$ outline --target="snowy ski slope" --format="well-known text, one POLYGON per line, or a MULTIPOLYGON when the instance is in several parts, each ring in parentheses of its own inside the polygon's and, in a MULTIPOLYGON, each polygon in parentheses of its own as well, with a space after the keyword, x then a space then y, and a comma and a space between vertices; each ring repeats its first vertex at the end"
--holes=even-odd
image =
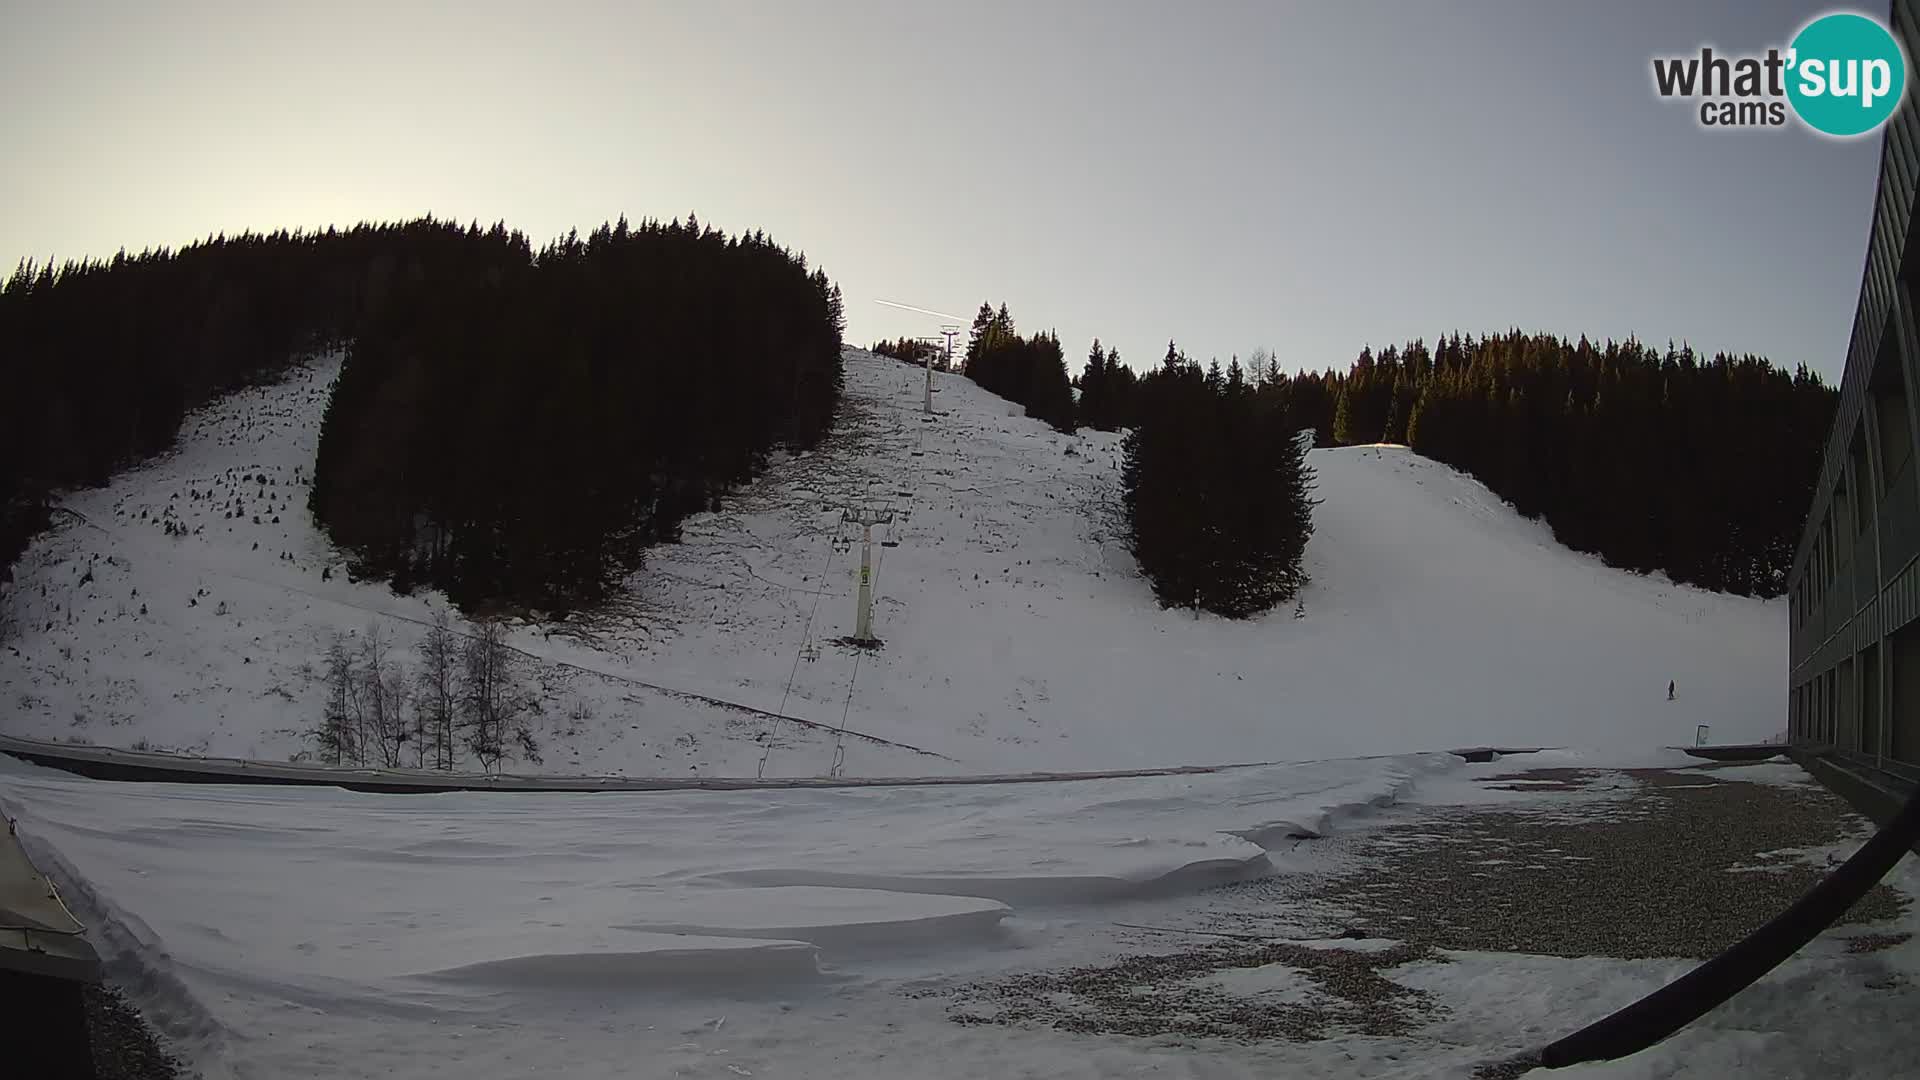
MULTIPOLYGON (((1785 605, 1719 595, 1615 571, 1564 549, 1469 478, 1390 446, 1313 452, 1321 499, 1302 605, 1245 624, 1158 610, 1116 533, 1119 437, 1091 431, 1063 437, 959 376, 938 375, 937 419, 919 415, 922 372, 886 358, 848 349, 846 402, 835 434, 815 452, 779 459, 761 479, 686 525, 682 545, 660 549, 617 606, 586 621, 516 627, 513 642, 535 660, 545 764, 515 771, 795 776, 832 772, 839 743, 847 775, 892 775, 1318 759, 1503 743, 1565 745, 1624 753, 1692 739, 1699 723, 1719 742, 1770 737, 1783 727, 1785 605), (894 510, 894 524, 875 528, 875 630, 886 646, 867 654, 834 643, 852 631, 859 549, 841 511, 860 505, 894 510)), ((303 510, 319 420, 336 359, 320 359, 279 384, 239 392, 189 418, 176 452, 65 502, 70 514, 17 565, 20 639, 0 653, 0 722, 9 734, 275 760, 299 756, 321 705, 320 662, 327 635, 379 620, 404 654, 441 600, 354 582, 303 510)))

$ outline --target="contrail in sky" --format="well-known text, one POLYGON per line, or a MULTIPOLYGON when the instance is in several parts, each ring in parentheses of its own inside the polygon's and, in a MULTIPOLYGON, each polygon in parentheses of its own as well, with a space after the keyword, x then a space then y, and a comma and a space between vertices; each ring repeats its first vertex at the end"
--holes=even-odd
POLYGON ((963 322, 967 320, 963 317, 950 314, 876 298, 874 302, 891 307, 912 311, 935 316, 957 322, 963 322))

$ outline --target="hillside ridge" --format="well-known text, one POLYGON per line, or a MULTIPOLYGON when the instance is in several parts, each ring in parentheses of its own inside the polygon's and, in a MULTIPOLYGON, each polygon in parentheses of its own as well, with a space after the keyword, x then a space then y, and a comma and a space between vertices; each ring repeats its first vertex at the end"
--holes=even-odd
MULTIPOLYGON (((1720 740, 1769 738, 1778 728, 1785 605, 1704 592, 1614 570, 1564 548, 1476 481, 1396 446, 1313 451, 1320 500, 1302 603, 1244 623, 1158 609, 1121 539, 1118 488, 1121 436, 1089 430, 1063 436, 958 375, 937 374, 936 417, 921 416, 922 370, 848 348, 844 397, 832 435, 807 454, 777 455, 761 478, 685 523, 680 543, 656 547, 617 602, 587 618, 514 626, 510 643, 531 657, 544 762, 515 771, 794 776, 877 775, 1142 767, 1321 758, 1504 743, 1631 748, 1692 741, 1698 723, 1720 740), (837 643, 852 631, 859 543, 842 512, 859 504, 892 509, 894 522, 874 529, 875 632, 885 644, 869 653, 837 643)), ((344 560, 307 521, 302 486, 336 357, 321 357, 274 385, 246 388, 191 416, 175 451, 65 502, 75 517, 35 543, 18 566, 21 638, 0 654, 0 689, 11 734, 284 761, 312 748, 302 735, 318 718, 326 638, 381 619, 404 656, 443 599, 346 580, 344 560)))

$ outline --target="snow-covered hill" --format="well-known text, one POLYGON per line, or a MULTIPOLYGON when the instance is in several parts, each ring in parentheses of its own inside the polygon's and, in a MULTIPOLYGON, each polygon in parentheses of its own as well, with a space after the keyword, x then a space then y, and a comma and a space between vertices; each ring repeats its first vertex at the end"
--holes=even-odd
MULTIPOLYGON (((688 520, 682 544, 659 550, 621 604, 586 621, 515 627, 513 642, 532 658, 547 772, 815 775, 832 771, 842 743, 847 774, 886 775, 1352 757, 1489 743, 1569 745, 1624 752, 1692 739, 1699 723, 1718 741, 1766 738, 1783 728, 1785 608, 1622 573, 1564 549, 1472 480, 1392 446, 1314 452, 1322 503, 1307 561, 1314 580, 1298 606, 1246 624, 1159 610, 1116 534, 1119 437, 1090 431, 1063 437, 959 376, 938 376, 937 419, 919 414, 922 373, 889 359, 849 349, 846 400, 835 434, 815 452, 783 458, 718 511, 688 520), (860 546, 843 510, 892 510, 893 523, 875 527, 875 629, 885 648, 867 653, 834 643, 852 632, 860 546)), ((342 562, 305 515, 306 482, 334 361, 318 360, 279 384, 240 392, 189 418, 177 452, 65 501, 71 512, 16 565, 17 640, 0 652, 0 712, 7 734, 277 759, 299 755, 321 707, 320 657, 330 633, 380 624, 404 655, 443 600, 347 581, 342 562)))

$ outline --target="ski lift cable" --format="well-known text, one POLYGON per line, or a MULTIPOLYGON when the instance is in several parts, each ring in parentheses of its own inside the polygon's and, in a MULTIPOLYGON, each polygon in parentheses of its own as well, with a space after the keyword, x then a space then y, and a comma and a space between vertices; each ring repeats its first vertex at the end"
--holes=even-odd
MULTIPOLYGON (((840 724, 835 733, 835 749, 834 758, 828 774, 831 779, 842 775, 845 763, 844 738, 849 720, 851 703, 855 692, 859 668, 864 650, 856 649, 840 724)), ((879 578, 886 559, 887 549, 884 542, 874 567, 870 586, 877 595, 879 578)), ((890 517, 896 508, 890 500, 887 511, 890 517)))
MULTIPOLYGON (((768 737, 758 764, 756 778, 763 779, 778 730, 780 719, 784 718, 786 705, 797 677, 797 672, 802 656, 811 640, 811 629, 824 589, 816 589, 807 617, 803 624, 803 633, 799 643, 776 717, 769 727, 768 737)), ((837 549, 841 524, 836 522, 833 533, 828 539, 827 549, 820 573, 822 583, 831 565, 833 555, 837 549)))
MULTIPOLYGON (((845 764, 844 737, 850 718, 851 703, 857 688, 858 673, 864 650, 856 650, 843 707, 842 719, 835 733, 834 756, 828 772, 829 777, 839 777, 843 773, 845 764)), ((896 482, 885 494, 882 514, 890 520, 885 524, 890 536, 896 534, 891 520, 900 510, 899 486, 896 482)), ((876 589, 886 560, 887 548, 884 541, 874 567, 870 587, 876 589)), ((863 503, 870 507, 880 505, 880 501, 873 498, 873 487, 880 482, 878 478, 869 478, 863 503)), ((908 490, 917 491, 921 466, 916 463, 909 466, 910 478, 908 490)), ((897 419, 895 423, 895 432, 902 431, 897 419)))
POLYGON ((859 669, 864 650, 856 649, 846 697, 843 706, 843 715, 840 726, 836 729, 834 759, 828 774, 830 778, 837 778, 842 775, 845 762, 844 739, 859 669))

